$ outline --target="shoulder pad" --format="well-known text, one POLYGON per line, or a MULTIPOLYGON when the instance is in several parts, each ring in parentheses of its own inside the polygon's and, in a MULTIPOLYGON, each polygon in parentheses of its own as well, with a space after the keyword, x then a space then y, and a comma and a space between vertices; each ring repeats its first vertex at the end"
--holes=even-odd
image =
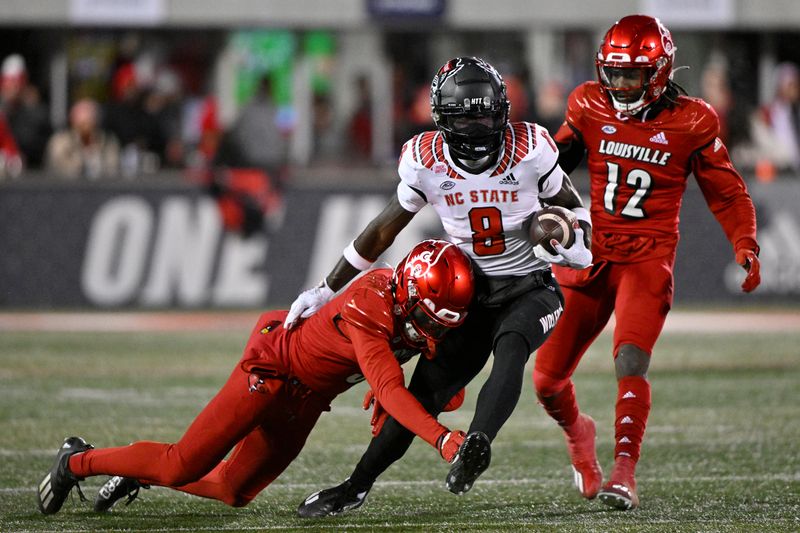
POLYGON ((391 287, 391 269, 376 269, 365 274, 359 278, 346 290, 346 294, 340 314, 343 320, 352 325, 390 338, 393 336, 394 324, 393 308, 394 304, 391 287))
MULTIPOLYGON (((407 154, 413 164, 422 167, 431 168, 435 161, 434 144, 434 138, 442 136, 436 131, 426 131, 413 137, 403 145, 401 152, 401 158, 407 154)), ((442 156, 439 160, 443 160, 442 156)))
POLYGON ((510 122, 506 129, 504 139, 504 147, 500 162, 491 176, 501 175, 510 167, 517 165, 522 161, 531 157, 535 149, 537 141, 537 125, 532 123, 522 121, 520 122, 510 122))
POLYGON ((678 97, 678 105, 677 109, 682 113, 686 131, 691 132, 698 140, 697 146, 704 146, 710 143, 719 135, 720 127, 719 118, 715 110, 706 102, 700 98, 685 96, 678 97))

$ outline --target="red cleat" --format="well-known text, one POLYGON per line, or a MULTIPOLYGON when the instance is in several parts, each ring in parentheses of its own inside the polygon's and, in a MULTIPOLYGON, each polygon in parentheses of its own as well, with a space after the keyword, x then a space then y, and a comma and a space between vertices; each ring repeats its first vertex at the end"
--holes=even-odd
POLYGON ((595 421, 589 416, 581 413, 573 425, 565 429, 566 440, 574 474, 574 483, 584 498, 591 499, 596 497, 601 487, 603 476, 601 468, 597 459, 595 447, 596 434, 595 421))
POLYGON ((629 465, 624 461, 617 461, 612 472, 610 480, 603 487, 598 496, 601 502, 611 507, 621 510, 632 510, 637 508, 639 504, 639 500, 636 491, 636 482, 633 473, 633 467, 629 465))

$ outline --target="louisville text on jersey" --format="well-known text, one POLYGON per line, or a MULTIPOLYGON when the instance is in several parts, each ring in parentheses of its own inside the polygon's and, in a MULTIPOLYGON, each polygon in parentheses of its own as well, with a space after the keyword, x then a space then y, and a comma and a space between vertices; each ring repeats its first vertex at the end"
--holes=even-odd
POLYGON ((671 152, 663 152, 657 149, 652 149, 647 147, 601 139, 598 151, 603 154, 655 164, 661 166, 666 166, 671 156, 671 152))

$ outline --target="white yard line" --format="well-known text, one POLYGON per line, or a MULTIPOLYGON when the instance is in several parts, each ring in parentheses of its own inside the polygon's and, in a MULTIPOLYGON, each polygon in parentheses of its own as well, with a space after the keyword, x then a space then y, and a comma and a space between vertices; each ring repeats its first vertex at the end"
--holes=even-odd
MULTIPOLYGON (((637 482, 645 484, 676 484, 694 482, 793 482, 800 481, 800 473, 792 473, 790 474, 735 475, 717 476, 693 476, 664 478, 660 477, 649 478, 637 476, 637 482)), ((482 486, 525 486, 529 485, 544 486, 562 486, 571 479, 571 475, 555 478, 487 479, 482 479, 477 483, 482 486)), ((441 487, 442 481, 438 480, 388 481, 377 481, 375 487, 412 488, 417 487, 441 487)), ((322 483, 276 483, 269 486, 266 491, 306 489, 310 490, 319 489, 322 483)), ((35 492, 36 488, 32 487, 0 487, 0 494, 18 494, 35 492)), ((171 490, 161 487, 153 487, 159 490, 171 490)))
MULTIPOLYGON (((107 312, 26 312, 18 313, 0 312, 0 331, 10 332, 15 331, 31 332, 40 331, 63 332, 129 332, 150 331, 154 332, 207 331, 249 331, 259 315, 258 311, 239 312, 107 312)), ((796 310, 734 311, 694 311, 678 310, 670 312, 665 325, 664 332, 693 333, 776 332, 800 332, 800 309, 796 310)), ((613 327, 614 321, 613 316, 606 330, 613 327)))

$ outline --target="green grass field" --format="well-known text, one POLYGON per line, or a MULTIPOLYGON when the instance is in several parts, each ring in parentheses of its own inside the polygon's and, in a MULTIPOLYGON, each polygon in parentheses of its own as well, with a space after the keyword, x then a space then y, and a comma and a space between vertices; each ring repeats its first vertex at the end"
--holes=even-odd
MULTIPOLYGON (((296 506, 309 492, 337 483, 348 475, 369 440, 369 415, 360 410, 363 383, 334 401, 332 412, 324 415, 297 461, 250 505, 240 509, 161 488, 143 491, 135 503, 100 516, 74 494, 57 516, 44 517, 36 509, 34 487, 49 467, 62 438, 76 433, 99 447, 124 444, 139 439, 174 441, 227 377, 244 344, 246 332, 116 333, 38 333, 0 332, 0 531, 258 531, 262 530, 377 531, 800 531, 800 332, 713 334, 665 333, 656 348, 650 376, 653 387, 653 407, 638 474, 641 508, 633 512, 619 512, 580 498, 573 483, 561 432, 536 403, 528 376, 518 408, 494 443, 492 465, 468 494, 458 498, 443 488, 447 466, 430 446, 420 441, 377 483, 364 507, 350 514, 326 520, 305 520, 295 517, 296 506)), ((611 470, 613 405, 616 390, 610 357, 610 339, 603 335, 588 354, 575 378, 581 406, 599 422, 598 449, 604 469, 611 470)), ((441 420, 452 427, 467 428, 483 375, 468 390, 467 401, 460 411, 443 415, 441 420)), ((105 478, 92 478, 82 484, 90 500, 105 478)))

